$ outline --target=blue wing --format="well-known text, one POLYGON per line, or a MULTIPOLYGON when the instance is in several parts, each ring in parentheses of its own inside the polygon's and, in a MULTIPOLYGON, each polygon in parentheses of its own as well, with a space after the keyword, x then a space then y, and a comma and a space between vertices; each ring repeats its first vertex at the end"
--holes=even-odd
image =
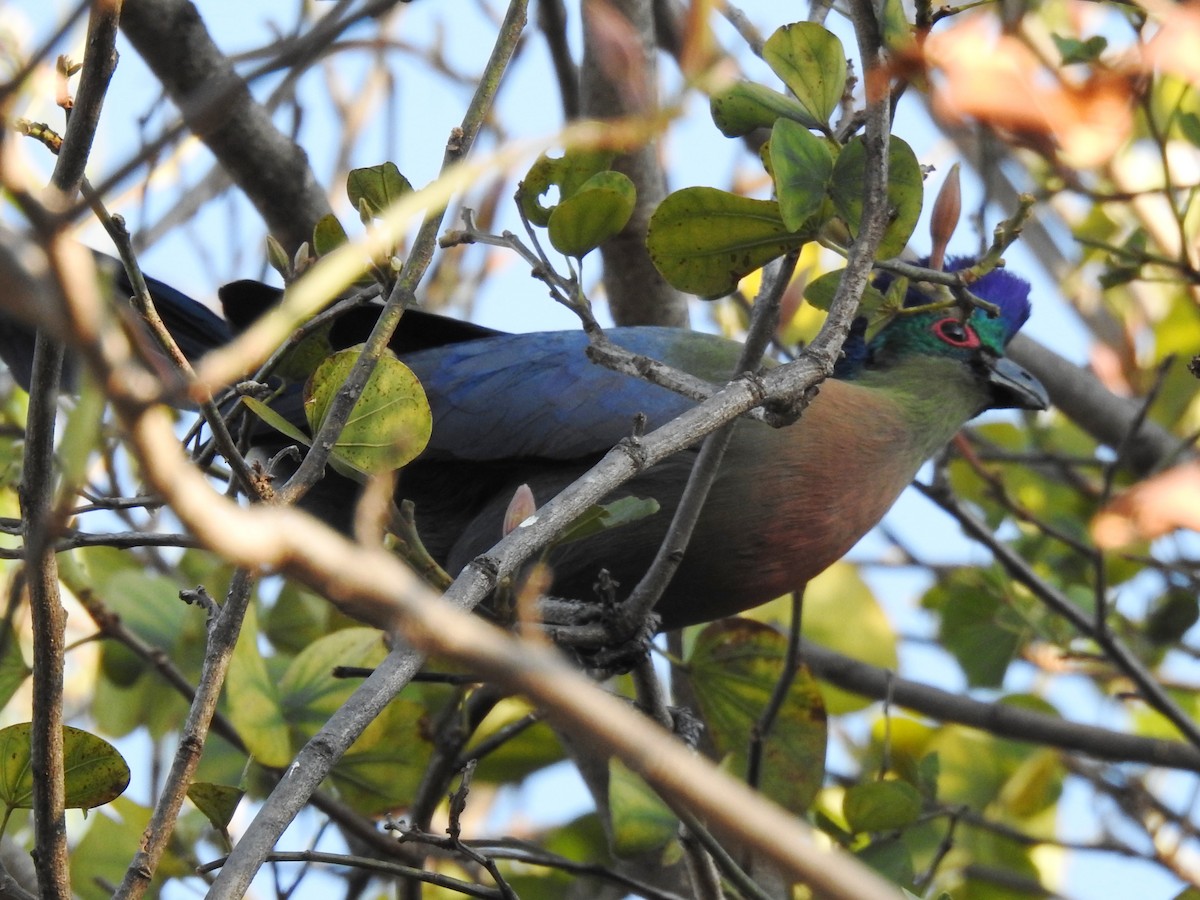
MULTIPOLYGON (((425 459, 497 460, 531 458, 566 460, 598 455, 632 432, 635 414, 646 414, 648 429, 660 426, 695 404, 672 391, 591 363, 586 355, 587 337, 581 332, 543 332, 527 334, 501 335, 421 351, 402 357, 424 384, 434 413, 434 433, 425 459)), ((742 345, 722 338, 667 327, 614 328, 607 333, 615 343, 635 353, 650 356, 717 383, 729 379, 742 345)))

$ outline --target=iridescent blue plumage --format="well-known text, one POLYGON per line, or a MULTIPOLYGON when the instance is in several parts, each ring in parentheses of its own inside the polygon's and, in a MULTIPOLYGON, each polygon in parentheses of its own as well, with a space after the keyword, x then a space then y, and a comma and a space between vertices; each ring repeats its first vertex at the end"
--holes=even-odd
MULTIPOLYGON (((990 320, 979 310, 963 323, 955 310, 897 316, 867 340, 865 322, 854 324, 833 378, 825 382, 797 425, 779 430, 749 419, 736 422, 732 442, 680 567, 658 607, 669 627, 735 614, 799 587, 839 558, 882 517, 928 456, 938 451, 969 418, 990 407, 1042 408, 1046 394, 1033 378, 1003 357, 1004 346, 1028 316, 1028 284, 1000 269, 980 279, 973 290, 1001 308, 1000 317, 990 320)), ((425 453, 399 473, 397 497, 415 500, 419 532, 433 556, 453 573, 499 540, 505 511, 518 485, 529 484, 538 503, 551 499, 632 430, 639 413, 658 428, 694 402, 655 385, 593 365, 586 356, 587 337, 579 331, 505 335, 410 310, 392 347, 422 379, 433 410, 434 434, 425 453)), ((643 473, 610 495, 652 497, 662 506, 659 514, 550 551, 555 594, 591 600, 596 575, 604 567, 620 585, 620 595, 633 588, 658 548, 686 483, 695 454, 693 448, 643 473)), ((612 328, 608 337, 623 346, 718 384, 732 378, 742 345, 723 338, 674 328, 612 328)), ((223 337, 225 327, 193 301, 162 285, 151 284, 165 319, 194 355, 223 337)), ((356 486, 331 474, 306 500, 307 508, 342 528, 349 528, 356 486)), ((241 281, 222 290, 229 320, 242 325, 275 298, 273 289, 241 281)), ((333 334, 338 347, 359 343, 373 320, 362 312, 344 321, 333 334)), ((299 423, 303 421, 295 391, 279 407, 299 423)), ((0 347, 7 361, 28 378, 27 360, 0 347)), ((264 428, 257 439, 273 451, 283 439, 264 428)))
MULTIPOLYGON (((1029 300, 1030 286, 1025 280, 1001 267, 988 273, 972 286, 973 293, 998 307, 999 313, 993 322, 984 311, 977 310, 971 318, 984 335, 997 334, 997 349, 1002 350, 1028 319, 1031 309, 1029 300)), ((868 319, 860 315, 853 322, 832 377, 848 380, 856 378, 868 367, 873 356, 895 334, 887 334, 887 325, 872 339, 867 338, 868 319)), ((915 285, 909 285, 903 306, 910 308, 928 305, 931 299, 915 285)), ((976 260, 970 257, 950 257, 946 262, 945 271, 958 271, 974 265, 976 260)), ((884 293, 894 281, 889 273, 880 273, 874 278, 873 286, 884 293)), ((927 265, 928 259, 918 260, 918 265, 927 265)))
MULTIPOLYGON (((1031 315, 1031 305, 1029 300, 1030 286, 1028 282, 1004 268, 996 268, 989 272, 971 287, 973 293, 999 307, 999 318, 1003 324, 1006 344, 1020 329, 1031 315)), ((974 265, 976 261, 973 257, 949 257, 944 268, 948 271, 957 271, 974 265)), ((919 296, 914 298, 914 302, 920 302, 919 296)))

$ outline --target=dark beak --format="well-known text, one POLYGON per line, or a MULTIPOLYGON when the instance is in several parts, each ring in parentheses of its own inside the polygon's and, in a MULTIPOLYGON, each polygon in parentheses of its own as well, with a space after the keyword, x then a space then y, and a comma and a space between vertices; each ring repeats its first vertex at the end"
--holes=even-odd
POLYGON ((1032 410, 1043 410, 1049 407, 1049 398, 1045 387, 1030 373, 1006 357, 997 357, 987 362, 989 371, 987 379, 992 393, 991 408, 1010 408, 1032 410))

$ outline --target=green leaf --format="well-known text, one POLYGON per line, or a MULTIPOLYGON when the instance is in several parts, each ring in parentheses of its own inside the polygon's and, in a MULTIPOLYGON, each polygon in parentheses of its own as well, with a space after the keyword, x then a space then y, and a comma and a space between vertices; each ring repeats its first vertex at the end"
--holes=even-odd
MULTIPOLYGON (((804 601, 803 632, 805 638, 849 656, 882 668, 894 670, 898 667, 895 632, 873 594, 854 566, 838 562, 806 585, 804 601), (848 620, 856 623, 853 629, 845 627, 848 620)), ((871 700, 824 684, 822 690, 827 710, 838 714, 865 708, 871 700)), ((790 609, 790 604, 785 598, 754 610, 753 618, 784 623, 788 620, 785 611, 790 609)))
POLYGON ((1200 116, 1193 112, 1187 111, 1181 111, 1175 119, 1181 132, 1187 141, 1195 147, 1200 147, 1200 116))
POLYGON ((295 382, 302 382, 309 378, 323 360, 334 352, 333 346, 330 339, 333 323, 327 324, 309 333, 297 344, 291 347, 280 361, 274 373, 286 381, 295 382))
POLYGON ((318 256, 323 256, 348 243, 349 239, 345 230, 337 218, 331 214, 326 214, 314 225, 313 238, 313 248, 318 256))
POLYGON ((820 210, 827 197, 827 190, 833 170, 833 156, 826 142, 812 134, 808 129, 788 119, 778 119, 774 125, 769 146, 772 172, 782 220, 788 229, 797 231, 820 210))
POLYGON ((874 841, 856 852, 855 856, 882 876, 897 885, 911 885, 915 874, 911 850, 901 839, 890 837, 874 841))
POLYGON ((561 201, 552 211, 548 221, 548 235, 553 246, 562 254, 580 257, 620 232, 625 226, 633 212, 636 202, 636 187, 626 175, 613 171, 603 171, 592 176, 575 193, 561 201))
POLYGON ((595 534, 635 522, 657 513, 661 507, 655 499, 627 496, 616 500, 610 503, 594 505, 584 512, 555 543, 559 545, 589 537, 595 534))
POLYGON ((762 57, 793 93, 804 108, 817 122, 826 123, 841 101, 845 87, 847 72, 846 56, 840 40, 824 27, 814 23, 803 22, 783 26, 774 32, 764 45, 762 57))
POLYGON ((355 680, 334 678, 332 672, 337 666, 348 665, 371 667, 381 663, 386 655, 383 636, 378 630, 364 627, 354 627, 340 630, 321 638, 303 650, 288 666, 283 676, 278 682, 278 695, 283 718, 297 737, 298 743, 308 739, 349 696, 357 686, 355 680))
POLYGON ((885 771, 911 783, 930 803, 936 800, 939 763, 936 753, 929 753, 927 749, 935 730, 929 725, 889 710, 878 714, 871 724, 871 740, 859 761, 862 771, 885 771))
POLYGON ((770 128, 781 118, 792 120, 808 128, 820 128, 822 123, 809 114, 795 99, 762 85, 747 81, 738 81, 712 95, 710 101, 710 112, 717 127, 726 137, 741 137, 759 128, 770 128))
POLYGON ((574 196, 586 182, 594 176, 608 169, 615 155, 610 152, 590 150, 569 150, 561 157, 540 156, 518 186, 516 197, 524 215, 532 224, 542 227, 548 226, 555 204, 544 206, 540 199, 553 187, 558 187, 559 203, 574 196))
POLYGON ((1154 599, 1146 618, 1145 627, 1145 636, 1151 643, 1172 645, 1181 640, 1183 636, 1200 618, 1200 600, 1190 591, 1173 589, 1154 599))
MULTIPOLYGON (((887 196, 891 213, 877 254, 879 258, 894 257, 904 250, 919 218, 923 201, 923 182, 920 166, 915 155, 907 143, 893 135, 889 142, 889 170, 887 196)), ((857 235, 862 218, 863 198, 866 170, 866 148, 861 138, 855 138, 844 146, 835 163, 831 186, 831 195, 837 210, 853 236, 857 235)))
POLYGON ((1083 41, 1070 37, 1065 37, 1052 33, 1051 37, 1060 53, 1063 65, 1078 63, 1094 63, 1107 47, 1107 40, 1103 36, 1097 35, 1083 41))
POLYGON ((782 220, 777 202, 745 198, 706 186, 681 189, 664 199, 650 219, 647 244, 652 259, 661 274, 675 287, 706 299, 714 299, 732 292, 741 278, 810 239, 811 234, 791 232, 782 220))
POLYGON ((230 664, 225 686, 226 712, 245 741, 248 751, 260 764, 270 767, 284 767, 292 758, 287 724, 283 716, 277 683, 270 674, 258 646, 258 627, 256 610, 252 604, 248 609, 230 664))
MULTIPOLYGON (((826 311, 830 309, 845 270, 842 268, 823 274, 809 283, 804 290, 804 298, 813 307, 826 311)), ((872 284, 868 283, 865 287, 860 301, 858 313, 872 319, 886 304, 886 296, 872 284)))
POLYGON ((613 831, 613 852, 620 857, 631 857, 663 849, 678 833, 678 820, 670 809, 638 774, 632 771, 615 757, 609 765, 608 799, 613 831))
POLYGON ((975 569, 964 569, 953 572, 927 592, 924 604, 941 610, 940 637, 945 647, 960 663, 971 687, 998 687, 1002 682, 1009 665, 1025 642, 1033 635, 1033 628, 1007 596, 1007 582, 995 574, 975 569))
MULTIPOLYGON (((108 742, 83 730, 63 725, 63 740, 65 809, 90 809, 110 802, 121 795, 129 784, 130 770, 120 753, 108 742)), ((0 801, 9 809, 32 809, 33 779, 31 752, 31 723, 21 723, 0 729, 0 801)))
POLYGON ((307 435, 268 405, 252 397, 245 396, 241 398, 246 407, 265 423, 291 439, 305 446, 311 446, 311 437, 307 435))
POLYGON ((413 191, 412 185, 400 172, 394 163, 387 162, 380 165, 355 169, 351 170, 347 178, 347 195, 352 205, 357 209, 365 208, 374 217, 379 218, 386 209, 402 196, 413 191))
POLYGON ((856 784, 847 790, 843 798, 843 815, 853 831, 857 833, 887 831, 900 829, 916 821, 922 810, 921 796, 914 786, 905 781, 887 780, 856 784))
POLYGON ((1064 771, 1059 754, 1055 751, 1044 748, 1038 748, 1030 752, 1011 774, 999 794, 998 803, 1005 812, 1019 818, 1029 818, 1053 807, 1061 795, 1064 777, 1064 771))
MULTIPOLYGON (((413 372, 388 350, 378 361, 333 448, 332 457, 360 471, 369 474, 393 471, 407 464, 424 450, 432 431, 432 415, 423 388, 413 372)), ((335 397, 341 389, 360 355, 361 346, 337 352, 320 365, 305 387, 304 405, 309 424, 314 434, 318 432, 335 397)))
MULTIPOLYGON (((123 626, 164 654, 189 680, 198 677, 204 651, 205 614, 177 599, 181 584, 168 577, 148 572, 139 556, 111 548, 94 547, 60 555, 60 571, 65 581, 75 588, 85 586, 119 618, 123 626)), ((91 707, 96 729, 118 737, 141 725, 148 728, 153 736, 161 736, 178 727, 187 711, 186 701, 160 678, 142 676, 151 669, 150 662, 118 649, 113 642, 105 640, 96 690, 101 695, 91 707)), ((201 581, 215 587, 207 578, 190 581, 193 586, 201 581)))
POLYGON ((421 782, 430 758, 432 747, 426 736, 431 711, 425 705, 403 699, 396 699, 391 701, 380 716, 374 719, 333 769, 331 779, 342 800, 359 812, 370 815, 378 815, 409 803, 421 782))
POLYGON ((0 645, 2 649, 0 656, 0 710, 5 706, 32 671, 23 658, 19 642, 14 628, 11 625, 0 631, 0 645))
MULTIPOLYGON (((487 782, 496 784, 518 782, 535 772, 562 760, 564 756, 562 748, 552 728, 544 722, 537 722, 483 756, 475 773, 474 783, 487 782)), ((467 748, 467 755, 482 742, 497 735, 501 729, 508 727, 536 710, 526 701, 515 696, 499 701, 474 732, 467 748)))
MULTIPOLYGON (((149 822, 152 811, 121 796, 108 806, 103 814, 90 817, 87 829, 80 840, 70 848, 70 865, 73 895, 81 900, 110 900, 113 894, 112 885, 119 884, 124 876, 130 861, 141 845, 144 830, 149 822)), ((171 878, 195 876, 195 857, 185 858, 190 848, 183 846, 184 842, 172 840, 168 843, 146 894, 150 897, 162 896, 163 882, 171 878)))
POLYGON ((915 49, 914 29, 909 19, 903 0, 884 0, 880 24, 881 33, 885 47, 895 55, 911 52, 915 49))
POLYGON ((297 654, 329 632, 331 613, 334 608, 329 602, 293 582, 288 581, 265 616, 264 633, 275 648, 283 652, 297 654))
MULTIPOLYGON (((786 649, 786 638, 772 627, 751 620, 734 618, 710 624, 697 637, 686 667, 708 732, 719 754, 729 757, 732 770, 743 778, 748 771, 750 738, 779 681, 786 649)), ((811 804, 823 780, 827 733, 826 713, 819 689, 807 668, 801 667, 794 677, 763 748, 759 785, 762 792, 795 814, 803 813, 811 804)))
POLYGON ((218 831, 225 832, 245 792, 239 788, 233 786, 200 782, 192 782, 187 791, 187 796, 206 817, 218 831))

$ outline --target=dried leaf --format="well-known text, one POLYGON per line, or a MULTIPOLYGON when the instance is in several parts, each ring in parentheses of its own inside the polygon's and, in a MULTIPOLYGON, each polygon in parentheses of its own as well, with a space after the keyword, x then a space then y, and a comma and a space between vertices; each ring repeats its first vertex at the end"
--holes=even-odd
POLYGON ((1200 530, 1200 463, 1193 462, 1175 467, 1151 477, 1118 496, 1093 519, 1091 526, 1092 537, 1102 549, 1113 549, 1143 540, 1152 540, 1178 529, 1200 530))

